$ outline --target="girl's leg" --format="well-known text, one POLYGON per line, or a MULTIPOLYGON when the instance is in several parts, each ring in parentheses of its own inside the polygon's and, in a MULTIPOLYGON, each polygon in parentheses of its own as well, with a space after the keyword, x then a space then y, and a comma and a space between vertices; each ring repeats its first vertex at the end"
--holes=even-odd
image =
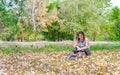
POLYGON ((85 57, 86 57, 86 54, 84 52, 80 52, 82 53, 77 54, 78 59, 85 57))
POLYGON ((85 52, 82 56, 84 59, 86 56, 85 52))
POLYGON ((77 54, 77 58, 79 59, 82 58, 82 54, 77 54))

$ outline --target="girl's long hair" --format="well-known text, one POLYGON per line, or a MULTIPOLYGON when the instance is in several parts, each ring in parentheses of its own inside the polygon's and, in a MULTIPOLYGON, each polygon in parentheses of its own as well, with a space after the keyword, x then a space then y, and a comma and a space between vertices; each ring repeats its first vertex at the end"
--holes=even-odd
POLYGON ((77 40, 78 44, 80 41, 79 34, 82 34, 83 36, 83 42, 85 39, 85 35, 83 31, 79 31, 77 35, 77 40))

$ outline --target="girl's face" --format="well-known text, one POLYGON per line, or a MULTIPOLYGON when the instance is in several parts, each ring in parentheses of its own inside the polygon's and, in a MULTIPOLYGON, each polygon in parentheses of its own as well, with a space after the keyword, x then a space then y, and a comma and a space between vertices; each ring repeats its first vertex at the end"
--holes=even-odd
POLYGON ((83 36, 84 35, 80 34, 77 36, 82 40, 83 40, 83 36))

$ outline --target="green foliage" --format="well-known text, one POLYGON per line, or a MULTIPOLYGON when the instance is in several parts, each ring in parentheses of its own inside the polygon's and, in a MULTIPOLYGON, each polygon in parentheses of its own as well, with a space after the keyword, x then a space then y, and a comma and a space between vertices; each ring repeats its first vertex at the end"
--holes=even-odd
POLYGON ((26 19, 25 21, 26 15, 24 1, 22 0, 20 1, 16 0, 10 1, 8 4, 6 1, 2 0, 0 4, 2 10, 0 10, 0 18, 1 16, 0 22, 3 22, 1 23, 3 27, 3 28, 0 33, 1 39, 4 40, 8 41, 12 40, 16 40, 15 35, 16 37, 18 34, 18 37, 17 37, 18 41, 20 36, 21 36, 21 39, 23 34, 23 33, 20 32, 24 32, 26 35, 26 32, 31 32, 29 31, 30 27, 31 26, 27 26, 30 24, 27 25, 26 21, 25 23, 26 19), (19 6, 19 8, 14 7, 14 5, 19 6), (21 23, 21 26, 18 24, 21 23), (19 34, 20 34, 19 36, 18 33, 19 34))
MULTIPOLYGON (((59 24, 56 20, 56 22, 53 22, 52 25, 47 25, 47 29, 46 27, 47 31, 44 31, 42 32, 46 40, 57 41, 66 40, 70 39, 68 40, 72 40, 72 37, 70 36, 74 36, 72 34, 68 33, 65 31, 61 31, 61 29, 59 24)), ((66 30, 67 30, 67 29, 66 28, 66 30)))
POLYGON ((112 10, 110 14, 112 14, 110 16, 110 20, 108 24, 109 24, 109 28, 108 26, 109 30, 107 31, 109 34, 109 39, 112 40, 120 40, 120 9, 118 7, 114 7, 113 9, 112 7, 112 10))
POLYGON ((1 17, 0 21, 3 27, 3 28, 0 33, 1 39, 4 40, 8 40, 6 41, 13 40, 14 35, 17 33, 18 29, 17 22, 18 22, 18 18, 14 10, 9 9, 8 11, 6 8, 6 2, 3 0, 2 0, 0 4, 0 8, 3 10, 0 10, 0 19, 1 17))
POLYGON ((57 40, 57 37, 59 41, 60 28, 59 24, 57 22, 53 22, 55 23, 52 23, 52 25, 47 25, 47 29, 46 27, 47 31, 43 31, 43 35, 44 35, 46 39, 54 41, 57 40))
POLYGON ((113 21, 119 21, 120 17, 119 19, 120 13, 120 9, 118 7, 114 7, 113 9, 112 7, 111 18, 109 18, 113 21))
POLYGON ((67 40, 71 40, 74 38, 75 38, 77 32, 81 30, 85 32, 86 36, 91 40, 93 41, 98 40, 105 40, 109 41, 120 40, 120 10, 118 7, 114 7, 114 8, 108 10, 109 7, 110 9, 110 0, 81 0, 83 1, 76 0, 70 1, 72 0, 49 0, 49 4, 47 0, 45 1, 38 1, 40 0, 33 1, 35 6, 33 9, 32 5, 33 6, 29 0, 9 0, 9 2, 7 2, 4 0, 0 0, 0 40, 10 41, 11 40, 29 41, 38 40, 45 40, 56 41, 67 40), (43 4, 41 7, 41 3, 43 4))
POLYGON ((1 33, 0 31, 0 35, 1 35, 3 40, 8 40, 6 41, 15 40, 14 37, 16 34, 19 28, 15 25, 12 25, 14 26, 10 26, 5 28, 4 29, 1 33))
POLYGON ((4 26, 14 25, 17 24, 18 18, 14 10, 8 10, 7 11, 5 2, 3 3, 1 3, 1 9, 2 9, 4 10, 0 10, 0 12, 1 16, 0 14, 1 20, 0 18, 1 22, 3 22, 4 26), (3 4, 4 4, 4 5, 3 6, 3 4))
MULTIPOLYGON (((4 12, 5 8, 5 2, 6 1, 2 0, 0 2, 0 14, 4 12)), ((0 15, 0 17, 1 17, 1 16, 0 15)))
POLYGON ((116 32, 117 40, 120 40, 120 21, 116 23, 116 32))
POLYGON ((58 16, 60 21, 58 22, 62 25, 60 25, 63 30, 66 29, 71 30, 68 32, 72 32, 73 35, 75 31, 76 32, 77 32, 81 30, 87 33, 87 36, 93 40, 94 42, 96 39, 96 38, 100 31, 100 29, 99 29, 101 25, 105 23, 106 18, 104 16, 103 11, 105 11, 105 8, 109 5, 105 5, 110 1, 108 0, 104 0, 106 1, 102 0, 100 1, 94 0, 90 1, 92 0, 85 0, 81 1, 77 0, 73 0, 71 3, 71 0, 66 0, 60 4, 60 8, 58 16))
POLYGON ((48 9, 48 13, 49 12, 54 8, 60 9, 59 4, 59 3, 60 2, 56 1, 51 3, 46 7, 48 9))

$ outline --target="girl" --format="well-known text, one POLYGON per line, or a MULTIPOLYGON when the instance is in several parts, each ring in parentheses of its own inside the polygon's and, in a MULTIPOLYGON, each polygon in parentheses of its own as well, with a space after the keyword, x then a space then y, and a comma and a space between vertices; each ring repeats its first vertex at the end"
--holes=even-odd
POLYGON ((78 58, 87 57, 85 56, 90 56, 91 54, 90 50, 89 49, 89 41, 87 38, 86 39, 83 31, 80 31, 77 36, 77 40, 75 44, 74 45, 74 50, 73 51, 75 55, 77 55, 78 58))

